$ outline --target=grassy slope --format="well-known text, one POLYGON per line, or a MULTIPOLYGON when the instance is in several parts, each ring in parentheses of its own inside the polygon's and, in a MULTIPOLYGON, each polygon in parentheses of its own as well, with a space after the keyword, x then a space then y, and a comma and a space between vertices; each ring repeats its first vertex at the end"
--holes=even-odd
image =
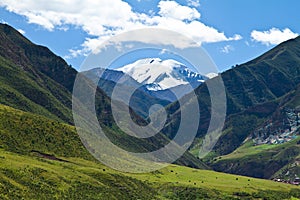
MULTIPOLYGON (((300 175, 300 166, 296 164, 300 161, 300 144, 300 138, 298 135, 298 139, 284 144, 276 145, 272 145, 264 144, 266 145, 253 146, 253 142, 249 141, 242 145, 230 154, 219 156, 216 154, 210 157, 216 157, 211 165, 217 170, 220 171, 257 177, 264 178, 272 178, 276 177, 278 178, 293 179, 294 174, 300 175), (285 174, 289 171, 288 175, 285 174)), ((256 122, 251 125, 256 124, 252 130, 258 128, 260 122, 272 119, 272 121, 282 121, 281 117, 278 120, 278 113, 286 108, 292 108, 294 109, 299 107, 300 97, 300 86, 275 102, 272 103, 277 105, 276 109, 268 109, 272 111, 267 116, 263 116, 256 122)), ((235 118, 243 120, 243 114, 238 114, 235 118)), ((254 113, 249 111, 244 113, 244 115, 249 116, 254 113)), ((247 129, 242 129, 239 133, 247 132, 247 129)), ((267 106, 263 104, 263 107, 266 111, 267 106)), ((261 111, 263 109, 257 109, 261 111)), ((249 130, 247 134, 249 134, 249 130)))
MULTIPOLYGON (((48 117, 57 120, 64 121, 68 123, 72 123, 71 102, 71 95, 69 91, 59 83, 55 81, 37 69, 36 65, 30 61, 28 52, 35 47, 39 50, 36 46, 10 27, 6 25, 0 25, 0 94, 1 96, 0 103, 8 105, 19 109, 48 117)), ((47 59, 54 60, 52 66, 58 58, 53 55, 49 55, 47 59)), ((41 67, 51 67, 50 63, 38 66, 41 67)), ((36 57, 35 60, 39 60, 36 57)))
MULTIPOLYGON (((300 137, 290 142, 284 144, 278 145, 267 145, 253 146, 253 143, 249 141, 240 147, 230 154, 222 156, 216 158, 212 165, 215 169, 230 173, 248 175, 248 176, 264 178, 270 178, 275 177, 280 178, 289 178, 281 176, 283 172, 285 173, 289 170, 285 170, 280 173, 278 173, 289 165, 294 164, 299 160, 300 150, 300 144, 299 146, 300 137)), ((297 165, 293 166, 297 168, 297 165)), ((288 177, 291 178, 295 178, 293 177, 288 177)), ((299 174, 299 172, 295 174, 299 174)))
POLYGON ((76 132, 75 127, 37 115, 14 109, 8 106, 0 105, 0 147, 6 150, 22 154, 29 154, 33 151, 37 151, 58 156, 73 157, 79 157, 92 160, 92 158, 82 144, 76 132))
POLYGON ((76 158, 63 158, 69 162, 60 162, 37 157, 23 156, 0 149, 0 199, 16 199, 20 198, 31 199, 113 199, 198 199, 202 198, 211 199, 224 199, 245 198, 286 199, 293 196, 300 198, 300 193, 299 188, 287 184, 283 184, 270 181, 231 175, 209 171, 199 170, 172 165, 159 171, 154 172, 150 174, 126 174, 112 170, 94 162, 76 158))

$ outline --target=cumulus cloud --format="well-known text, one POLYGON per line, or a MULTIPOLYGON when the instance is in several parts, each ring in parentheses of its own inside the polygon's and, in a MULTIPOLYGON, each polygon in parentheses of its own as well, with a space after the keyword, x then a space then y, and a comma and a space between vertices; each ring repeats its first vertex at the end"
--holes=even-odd
POLYGON ((159 12, 160 16, 168 18, 170 17, 171 18, 181 20, 193 20, 198 19, 200 18, 200 14, 195 8, 191 8, 187 6, 183 6, 174 1, 160 1, 158 5, 159 9, 160 9, 159 12))
MULTIPOLYGON (((83 1, 79 0, 49 0, 42 3, 37 3, 36 0, 0 0, 0 7, 4 7, 9 11, 27 17, 28 23, 37 24, 50 31, 57 29, 66 29, 70 25, 83 29, 89 36, 82 45, 82 49, 72 50, 70 55, 75 56, 86 54, 107 39, 119 33, 137 29, 150 27, 167 29, 181 33, 188 36, 199 44, 206 42, 206 43, 223 41, 238 40, 242 39, 240 35, 235 35, 230 37, 225 35, 225 33, 214 28, 206 25, 200 21, 201 14, 194 8, 182 5, 174 1, 168 1, 162 0, 157 5, 159 9, 158 13, 147 14, 135 12, 127 2, 120 0, 87 0, 83 1)), ((199 1, 190 0, 188 4, 196 6, 199 1)), ((166 41, 172 42, 170 38, 166 41)))
POLYGON ((255 30, 251 32, 251 34, 252 40, 256 41, 268 46, 271 45, 276 45, 290 39, 294 38, 298 36, 298 34, 291 31, 290 29, 286 28, 282 30, 281 30, 277 28, 271 28, 270 30, 264 31, 259 31, 255 30))

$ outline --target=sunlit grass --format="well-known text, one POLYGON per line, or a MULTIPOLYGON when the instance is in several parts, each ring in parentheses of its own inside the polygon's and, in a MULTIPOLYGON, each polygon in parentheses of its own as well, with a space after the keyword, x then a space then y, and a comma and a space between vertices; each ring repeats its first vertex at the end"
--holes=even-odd
MULTIPOLYGON (((116 171, 105 166, 99 163, 78 158, 62 158, 69 162, 61 162, 47 159, 16 154, 0 149, 0 183, 3 197, 3 188, 10 188, 21 193, 25 197, 32 197, 29 192, 32 188, 39 187, 43 187, 45 191, 51 191, 60 197, 65 193, 69 194, 72 189, 86 184, 92 191, 88 191, 86 188, 82 188, 82 193, 104 194, 105 187, 109 192, 116 191, 115 196, 124 195, 118 188, 125 188, 129 191, 129 195, 135 195, 135 191, 139 192, 141 196, 147 196, 147 192, 152 191, 157 191, 153 195, 157 198, 163 199, 163 195, 161 189, 168 190, 172 193, 172 188, 187 188, 204 189, 209 193, 216 194, 212 191, 219 191, 220 196, 232 195, 237 192, 242 192, 250 194, 263 190, 287 192, 296 187, 291 185, 279 183, 271 181, 221 173, 205 170, 199 170, 175 165, 171 165, 161 170, 150 173, 142 174, 132 174, 116 171)), ((38 197, 43 195, 37 192, 38 197)))

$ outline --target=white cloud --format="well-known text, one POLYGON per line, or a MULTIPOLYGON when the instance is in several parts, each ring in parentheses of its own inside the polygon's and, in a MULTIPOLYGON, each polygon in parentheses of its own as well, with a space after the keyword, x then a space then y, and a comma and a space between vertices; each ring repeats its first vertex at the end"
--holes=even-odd
POLYGON ((188 6, 199 7, 200 5, 200 0, 187 0, 188 6))
MULTIPOLYGON (((235 35, 231 37, 226 36, 223 32, 206 25, 200 21, 200 13, 194 8, 181 5, 174 1, 160 1, 157 5, 159 9, 158 13, 149 14, 134 12, 129 4, 121 0, 84 0, 50 0, 37 3, 36 0, 0 0, 0 7, 4 7, 9 11, 26 17, 29 23, 37 24, 50 31, 61 29, 67 29, 70 24, 84 30, 91 38, 87 38, 82 45, 82 49, 72 50, 70 56, 76 56, 86 54, 95 48, 108 38, 119 33, 141 28, 145 28, 150 27, 167 29, 181 33, 188 36, 199 44, 204 43, 237 40, 241 39, 241 35, 235 35)), ((166 42, 173 43, 179 41, 172 41, 175 37, 166 38, 166 42)), ((183 42, 179 45, 183 48, 190 45, 183 42)), ((197 5, 198 0, 188 1, 197 5)))
POLYGON ((23 36, 26 32, 24 30, 20 29, 16 30, 21 33, 23 36))
POLYGON ((221 50, 221 52, 228 54, 229 52, 234 50, 234 47, 230 45, 228 45, 224 46, 221 50))
POLYGON ((174 1, 160 1, 158 5, 159 9, 160 9, 159 12, 160 16, 168 18, 170 17, 171 18, 181 20, 192 20, 199 19, 201 15, 200 14, 195 8, 191 8, 187 6, 183 6, 174 1))
POLYGON ((251 32, 251 36, 253 41, 259 42, 265 45, 276 45, 287 40, 294 38, 298 36, 298 34, 291 31, 290 29, 286 28, 283 30, 281 30, 277 28, 271 28, 270 30, 264 31, 259 31, 255 30, 251 32))

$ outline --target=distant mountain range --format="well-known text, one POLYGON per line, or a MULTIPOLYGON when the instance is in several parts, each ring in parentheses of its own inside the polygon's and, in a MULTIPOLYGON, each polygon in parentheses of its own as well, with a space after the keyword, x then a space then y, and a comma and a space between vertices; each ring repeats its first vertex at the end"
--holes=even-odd
POLYGON ((153 91, 164 90, 176 87, 181 85, 185 85, 190 84, 194 86, 192 87, 197 87, 208 78, 198 73, 192 71, 187 67, 183 64, 177 61, 170 59, 166 60, 162 60, 159 58, 147 58, 139 60, 133 63, 117 69, 115 70, 121 71, 129 75, 139 83, 145 86, 148 90, 153 91))
MULTIPOLYGON (((146 58, 116 69, 109 69, 97 68, 84 72, 84 74, 99 86, 110 97, 117 82, 121 88, 123 86, 123 93, 133 88, 137 89, 132 98, 130 105, 138 114, 144 117, 148 116, 151 105, 158 104, 165 106, 172 102, 177 100, 190 92, 208 79, 209 78, 191 70, 183 64, 177 61, 170 59, 166 60, 162 60, 159 58, 146 58)), ((122 96, 124 96, 122 93, 118 94, 118 98, 122 100, 122 96)), ((211 78, 214 74, 210 74, 211 78)))
MULTIPOLYGON (((106 69, 100 68, 96 68, 82 73, 96 84, 111 98, 114 88, 118 82, 122 88, 119 92, 115 94, 116 96, 115 98, 122 100, 124 95, 129 91, 133 89, 137 89, 132 96, 129 105, 136 113, 145 118, 149 117, 149 110, 151 106, 155 104, 159 104, 163 106, 166 106, 171 103, 171 101, 163 99, 158 98, 153 95, 142 85, 135 80, 130 76, 120 71, 106 69)), ((127 103, 124 99, 123 103, 127 103)))

